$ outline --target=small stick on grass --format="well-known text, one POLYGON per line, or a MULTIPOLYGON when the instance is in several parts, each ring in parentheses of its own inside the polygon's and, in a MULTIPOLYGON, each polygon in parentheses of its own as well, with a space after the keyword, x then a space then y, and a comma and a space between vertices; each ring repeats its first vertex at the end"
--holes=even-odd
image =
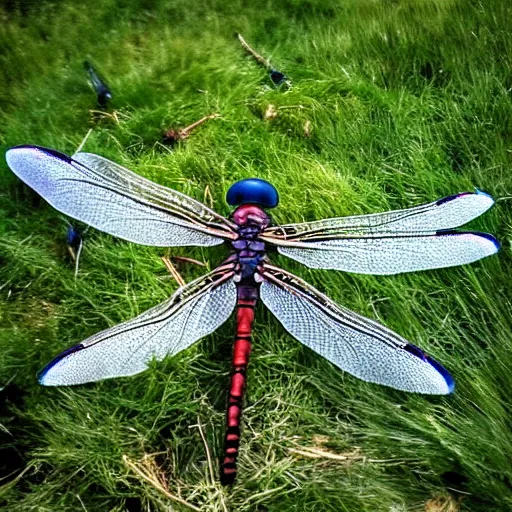
POLYGON ((170 259, 184 262, 194 264, 200 266, 205 267, 208 266, 204 263, 198 260, 192 258, 180 256, 172 256, 170 259))
POLYGON ((305 121, 303 129, 304 129, 304 136, 308 138, 311 136, 312 129, 312 125, 310 121, 308 120, 305 121))
POLYGON ((75 154, 81 151, 83 147, 87 141, 93 130, 93 128, 90 128, 83 139, 75 152, 75 154))
POLYGON ((187 138, 192 130, 204 123, 208 120, 220 117, 220 114, 212 114, 206 116, 186 127, 178 130, 172 129, 168 130, 164 135, 162 142, 167 145, 172 145, 187 138))
POLYGON ((302 447, 302 449, 288 448, 288 451, 297 455, 300 455, 307 458, 323 458, 340 461, 349 461, 362 460, 366 458, 366 457, 360 454, 359 450, 356 449, 355 451, 346 455, 342 455, 311 447, 302 447))
POLYGON ((213 467, 212 459, 209 447, 207 443, 206 437, 203 431, 202 427, 199 416, 197 419, 197 426, 205 449, 208 465, 210 476, 211 481, 212 485, 215 483, 215 475, 213 467))
POLYGON ((237 33, 236 35, 239 41, 245 50, 259 63, 266 68, 268 72, 273 83, 277 86, 284 84, 290 88, 291 84, 288 78, 285 74, 278 70, 273 68, 269 60, 265 58, 256 52, 246 41, 240 33, 237 33))
POLYGON ((204 193, 204 202, 206 202, 208 201, 210 208, 213 208, 214 206, 214 201, 208 185, 206 185, 204 193))
POLYGON ((82 507, 85 512, 88 512, 86 507, 85 506, 79 494, 76 494, 76 496, 80 503, 82 507))
POLYGON ((105 119, 113 122, 114 124, 119 125, 120 123, 118 114, 116 111, 110 112, 105 111, 101 110, 91 110, 89 111, 92 123, 97 123, 105 119))
POLYGON ((139 476, 144 480, 150 484, 169 499, 176 502, 181 504, 195 511, 201 512, 201 509, 189 503, 183 499, 170 493, 155 477, 155 476, 140 468, 125 455, 122 456, 123 462, 139 476))
POLYGON ((184 287, 186 283, 182 277, 171 262, 169 258, 166 256, 162 256, 161 259, 169 272, 174 278, 178 283, 180 287, 184 287))
POLYGON ((237 37, 239 41, 246 51, 252 55, 255 59, 256 60, 270 71, 271 70, 271 66, 269 61, 260 55, 248 44, 240 33, 236 33, 237 37))

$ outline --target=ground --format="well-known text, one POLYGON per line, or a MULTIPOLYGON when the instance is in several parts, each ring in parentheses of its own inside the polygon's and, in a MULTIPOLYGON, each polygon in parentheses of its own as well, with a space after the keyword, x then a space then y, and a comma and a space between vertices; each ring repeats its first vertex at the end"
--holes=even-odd
MULTIPOLYGON (((458 386, 449 398, 412 395, 359 381, 336 368, 295 341, 261 305, 257 311, 254 350, 250 365, 238 483, 231 489, 220 488, 218 477, 234 321, 179 355, 156 363, 138 376, 70 388, 42 388, 35 375, 54 355, 97 331, 130 318, 165 299, 178 287, 160 259, 168 250, 136 246, 90 229, 86 234, 77 278, 65 244, 67 220, 20 182, 1 160, 0 170, 0 505, 7 511, 88 511, 189 510, 191 506, 204 511, 506 511, 512 509, 512 440, 510 432, 512 381, 511 257, 512 8, 507 1, 431 0, 277 0, 249 6, 244 2, 112 0, 93 2, 8 0, 0 8, 0 150, 19 144, 39 144, 72 154, 92 127, 84 149, 110 158, 151 179, 212 205, 220 214, 230 214, 224 196, 231 182, 254 175, 271 181, 280 192, 281 204, 273 213, 276 222, 294 222, 408 207, 477 187, 496 197, 496 207, 468 227, 494 233, 504 245, 500 254, 466 267, 384 277, 311 270, 280 256, 273 260, 304 278, 342 305, 383 323, 427 351, 451 371, 458 386), (113 96, 108 110, 99 112, 82 64, 90 60, 109 83, 113 96), (266 71, 244 51, 233 33, 238 32, 291 81, 291 89, 274 87, 266 71), (178 129, 212 113, 219 113, 172 148, 159 143, 165 130, 178 129)), ((173 249, 169 254, 194 257, 211 269, 227 254, 222 249, 173 249)), ((180 262, 178 270, 187 282, 206 271, 203 267, 180 262)))

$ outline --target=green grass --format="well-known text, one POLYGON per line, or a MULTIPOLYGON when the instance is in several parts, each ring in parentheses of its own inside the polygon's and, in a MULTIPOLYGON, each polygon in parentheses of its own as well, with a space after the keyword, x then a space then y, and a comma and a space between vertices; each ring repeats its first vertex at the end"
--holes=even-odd
MULTIPOLYGON (((103 2, 30 2, 22 0, 0 6, 0 145, 39 144, 72 154, 91 126, 95 127, 84 149, 108 157, 157 182, 203 200, 207 186, 219 214, 230 213, 223 197, 232 181, 255 175, 272 181, 281 193, 281 205, 273 212, 278 223, 404 208, 478 186, 498 199, 496 207, 470 227, 496 233, 505 248, 499 255, 466 267, 379 278, 307 269, 281 256, 274 259, 345 306, 384 323, 429 352, 455 375, 458 389, 451 397, 423 397, 368 384, 340 371, 293 340, 264 307, 258 308, 254 350, 250 366, 238 484, 231 490, 222 489, 210 473, 204 435, 215 473, 222 446, 226 391, 233 334, 233 320, 180 355, 155 364, 141 375, 70 388, 41 388, 35 373, 61 350, 102 329, 128 319, 163 300, 178 288, 159 260, 164 250, 133 245, 90 229, 76 281, 64 246, 66 225, 63 217, 22 184, 2 161, 0 175, 0 386, 10 384, 0 406, 0 504, 5 511, 91 511, 188 510, 170 501, 122 459, 165 479, 170 492, 205 511, 435 511, 432 499, 451 496, 454 507, 469 511, 512 510, 512 439, 510 432, 512 381, 511 259, 512 43, 512 9, 507 1, 431 0, 270 1, 248 8, 244 2, 107 0, 103 2), (95 101, 81 66, 85 58, 96 64, 112 88, 117 119, 90 120, 95 101), (233 35, 236 30, 291 78, 293 89, 273 90, 265 71, 246 56, 233 35), (164 128, 184 126, 213 111, 222 115, 196 130, 187 142, 170 151, 157 143, 164 128), (293 451, 313 447, 347 458, 306 457, 293 451), (268 104, 283 107, 275 120, 262 119, 268 104), (311 137, 303 136, 306 120, 312 124, 311 137)), ((171 250, 200 259, 212 269, 226 255, 221 248, 171 250)), ((190 264, 179 268, 187 282, 205 271, 190 264)))

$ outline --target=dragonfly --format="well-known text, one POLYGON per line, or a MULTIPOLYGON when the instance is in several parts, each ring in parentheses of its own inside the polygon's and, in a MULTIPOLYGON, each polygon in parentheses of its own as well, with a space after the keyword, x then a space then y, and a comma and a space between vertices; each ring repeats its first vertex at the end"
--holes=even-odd
POLYGON ((79 229, 75 227, 70 223, 66 221, 68 224, 66 236, 66 243, 69 254, 75 265, 75 279, 78 275, 80 258, 84 242, 84 234, 87 232, 88 228, 83 232, 79 229))
POLYGON ((229 217, 222 216, 193 198, 150 181, 118 164, 95 154, 80 151, 71 156, 43 147, 24 145, 8 150, 6 157, 12 171, 56 209, 95 228, 131 242, 152 246, 227 246, 231 252, 217 268, 181 287, 166 301, 130 320, 95 334, 58 355, 39 373, 39 382, 46 386, 76 385, 108 378, 134 375, 145 370, 151 360, 176 354, 214 331, 236 311, 236 330, 228 395, 224 447, 220 468, 221 484, 233 484, 236 477, 241 432, 240 427, 256 305, 260 299, 291 335, 341 369, 362 380, 409 392, 442 395, 454 392, 454 379, 443 366, 418 347, 386 327, 340 306, 299 277, 272 264, 267 253, 274 250, 313 269, 331 269, 355 273, 386 275, 467 264, 496 253, 500 246, 495 237, 486 233, 454 230, 489 210, 495 200, 482 191, 460 193, 408 209, 282 225, 273 224, 268 211, 279 204, 279 195, 273 184, 258 178, 245 179, 232 184, 226 194, 226 202, 234 208, 229 217))
POLYGON ((111 91, 108 86, 100 77, 91 64, 87 61, 84 62, 84 67, 88 74, 91 82, 91 84, 97 95, 98 106, 103 109, 107 108, 108 102, 112 99, 112 95, 111 91))

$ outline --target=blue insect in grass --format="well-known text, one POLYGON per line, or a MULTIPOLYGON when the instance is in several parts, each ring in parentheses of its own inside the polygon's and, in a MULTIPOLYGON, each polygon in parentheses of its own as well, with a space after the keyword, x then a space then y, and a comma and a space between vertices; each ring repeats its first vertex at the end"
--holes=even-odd
POLYGON ((84 240, 83 235, 87 232, 88 228, 83 231, 76 227, 72 225, 69 221, 65 220, 67 224, 66 239, 66 245, 69 253, 71 257, 75 264, 75 279, 78 275, 80 256, 82 251, 83 245, 84 240))
POLYGON ((108 105, 108 101, 112 99, 112 94, 107 84, 100 77, 91 64, 87 61, 84 62, 84 67, 88 74, 92 85, 97 95, 97 101, 99 107, 105 109, 108 105))
POLYGON ((269 72, 270 77, 272 81, 276 86, 280 86, 289 81, 288 77, 283 73, 282 72, 275 69, 271 69, 269 72))

